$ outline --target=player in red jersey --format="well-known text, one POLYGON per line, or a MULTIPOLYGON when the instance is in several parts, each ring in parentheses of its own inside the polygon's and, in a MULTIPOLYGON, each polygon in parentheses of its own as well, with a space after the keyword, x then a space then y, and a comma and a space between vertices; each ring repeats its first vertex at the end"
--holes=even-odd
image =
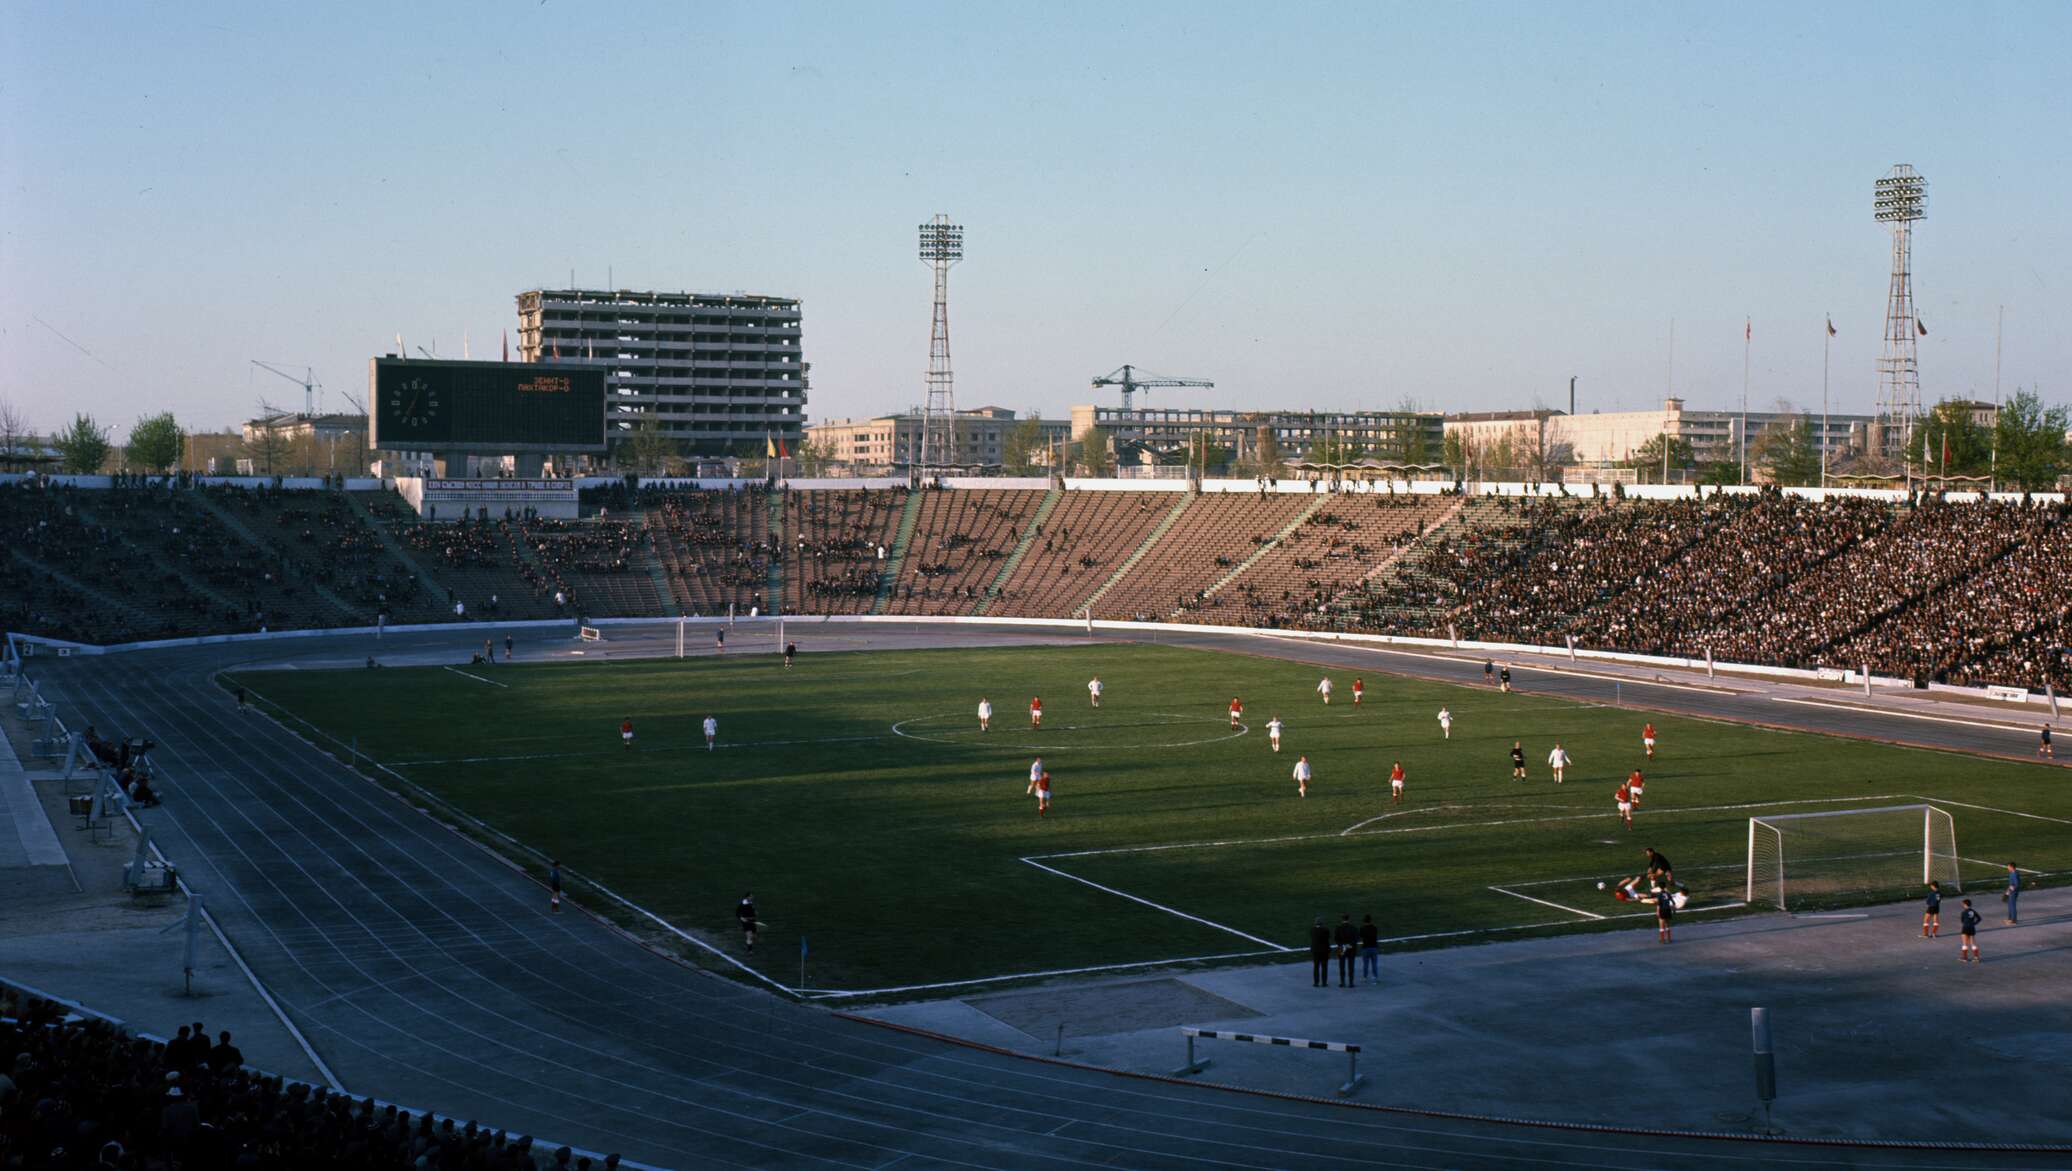
POLYGON ((1230 725, 1233 729, 1238 727, 1243 713, 1243 708, 1239 697, 1232 697, 1229 706, 1229 715, 1230 725))
POLYGON ((1030 791, 1036 797, 1038 816, 1046 816, 1051 803, 1051 775, 1045 770, 1030 782, 1030 791))
POLYGON ((1647 758, 1652 759, 1655 755, 1656 735, 1654 725, 1650 721, 1644 725, 1643 734, 1643 741, 1647 758))
POLYGON ((1632 796, 1628 784, 1622 783, 1614 793, 1618 813, 1627 829, 1632 828, 1632 796))
POLYGON ((1356 677, 1352 685, 1353 703, 1357 706, 1362 702, 1364 690, 1363 678, 1356 677))
POLYGON ((1631 792, 1633 805, 1637 809, 1643 804, 1644 778, 1641 770, 1635 769, 1628 778, 1627 785, 1631 792))
POLYGON ((1040 729, 1042 717, 1042 702, 1040 697, 1032 697, 1029 709, 1032 728, 1040 729))
POLYGON ((634 728, 630 716, 621 723, 620 732, 624 747, 630 750, 633 746, 634 736, 634 728))
POLYGON ((1403 798, 1405 779, 1405 771, 1399 759, 1393 765, 1390 776, 1392 795, 1392 803, 1400 804, 1403 798))

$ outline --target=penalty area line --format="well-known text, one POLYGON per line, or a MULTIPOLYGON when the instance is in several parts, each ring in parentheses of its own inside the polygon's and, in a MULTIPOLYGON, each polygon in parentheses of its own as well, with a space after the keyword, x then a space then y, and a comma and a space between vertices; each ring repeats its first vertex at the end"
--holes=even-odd
POLYGON ((1047 873, 1081 883, 1095 889, 1183 919, 1215 929, 1280 952, 1288 952, 1296 950, 1207 919, 1095 882, 1043 864, 1031 857, 1024 857, 1019 860, 1047 873))
POLYGON ((464 677, 499 688, 509 688, 506 684, 482 677, 446 664, 443 669, 464 677))
POLYGON ((1491 884, 1488 890, 1561 911, 1580 916, 1590 920, 1603 920, 1606 916, 1586 911, 1521 893, 1491 884))
POLYGON ((850 990, 799 989, 807 999, 828 999, 875 996, 988 985, 1023 980, 1087 974, 1094 974, 1164 966, 1286 954, 1290 949, 1275 947, 1269 950, 1172 957, 1142 961, 1012 973, 997 976, 901 986, 850 990))

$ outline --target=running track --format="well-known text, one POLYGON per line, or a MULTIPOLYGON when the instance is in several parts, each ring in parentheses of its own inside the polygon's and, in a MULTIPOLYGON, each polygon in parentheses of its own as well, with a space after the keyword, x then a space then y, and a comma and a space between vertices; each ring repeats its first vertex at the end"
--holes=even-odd
MULTIPOLYGON (((208 676, 240 662, 352 665, 377 645, 364 635, 31 660, 47 696, 105 729, 155 736, 170 800, 145 816, 166 853, 184 869, 248 961, 347 1089, 667 1167, 1034 1168, 1524 1167, 2047 1166, 2067 1157, 1790 1146, 1451 1121, 1132 1079, 968 1048, 848 1020, 661 958, 581 914, 546 915, 541 888, 478 847, 258 715, 242 715, 208 676)), ((1773 703, 1768 697, 1667 689, 1626 681, 1624 698, 1654 707, 1978 751, 2017 752, 2010 732, 1773 703)), ((1479 681, 1479 662, 1213 633, 1161 633, 1155 641, 1458 681, 1479 681)), ((1073 640, 1085 637, 872 623, 838 635, 878 647, 1073 640)), ((390 634, 378 647, 386 660, 463 661, 482 633, 390 634)), ((1613 681, 1518 669, 1522 688, 1596 702, 1613 699, 1613 681)), ((672 652, 673 628, 646 636, 614 631, 613 654, 672 652)), ((794 621, 793 636, 823 647, 837 631, 794 621)))

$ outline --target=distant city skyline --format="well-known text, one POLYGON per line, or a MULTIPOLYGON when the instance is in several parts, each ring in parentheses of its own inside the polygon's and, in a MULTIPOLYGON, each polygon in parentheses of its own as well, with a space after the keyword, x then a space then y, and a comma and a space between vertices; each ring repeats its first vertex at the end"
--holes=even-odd
POLYGON ((1749 406, 1819 409, 1825 320, 1833 315, 1832 407, 1842 413, 1874 408, 1890 237, 1871 217, 1871 185, 1896 162, 1915 165, 1930 185, 1913 252, 1924 401, 1993 395, 1995 315, 2006 306, 2001 386, 2069 400, 2072 230, 2060 208, 2072 177, 2072 103, 2061 60, 2072 8, 2053 4, 1542 8, 1507 5, 1294 8, 1265 23, 1254 9, 1184 5, 572 5, 86 7, 7 1, 0 15, 0 394, 45 432, 87 410, 122 437, 139 416, 169 408, 192 430, 232 426, 267 401, 299 410, 302 392, 249 360, 314 367, 331 411, 365 395, 367 360, 404 340, 448 356, 496 357, 522 289, 568 285, 799 297, 814 419, 875 416, 921 403, 928 358, 930 274, 913 256, 914 226, 942 211, 966 227, 968 256, 950 279, 957 401, 1062 416, 1073 403, 1117 401, 1087 381, 1120 365, 1216 381, 1214 391, 1149 391, 1143 405, 1335 410, 1564 408, 1573 375, 1582 412, 1653 407, 1672 392, 1697 409, 1740 407, 1744 321, 1753 319, 1749 406))

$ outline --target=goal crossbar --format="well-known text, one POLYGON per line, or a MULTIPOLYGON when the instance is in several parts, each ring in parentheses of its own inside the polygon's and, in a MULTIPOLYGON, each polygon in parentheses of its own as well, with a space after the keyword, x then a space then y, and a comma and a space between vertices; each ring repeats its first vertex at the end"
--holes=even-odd
POLYGON ((1953 891, 1962 891, 1953 821, 1949 812, 1931 804, 1913 804, 1753 816, 1749 818, 1744 898, 1751 904, 1774 903, 1777 909, 1789 911, 1810 902, 1897 891, 1898 884, 1912 885, 1911 862, 1896 867, 1893 860, 1920 857, 1920 883, 1940 882, 1953 891), (1853 832, 1841 818, 1867 819, 1868 829, 1853 832))

